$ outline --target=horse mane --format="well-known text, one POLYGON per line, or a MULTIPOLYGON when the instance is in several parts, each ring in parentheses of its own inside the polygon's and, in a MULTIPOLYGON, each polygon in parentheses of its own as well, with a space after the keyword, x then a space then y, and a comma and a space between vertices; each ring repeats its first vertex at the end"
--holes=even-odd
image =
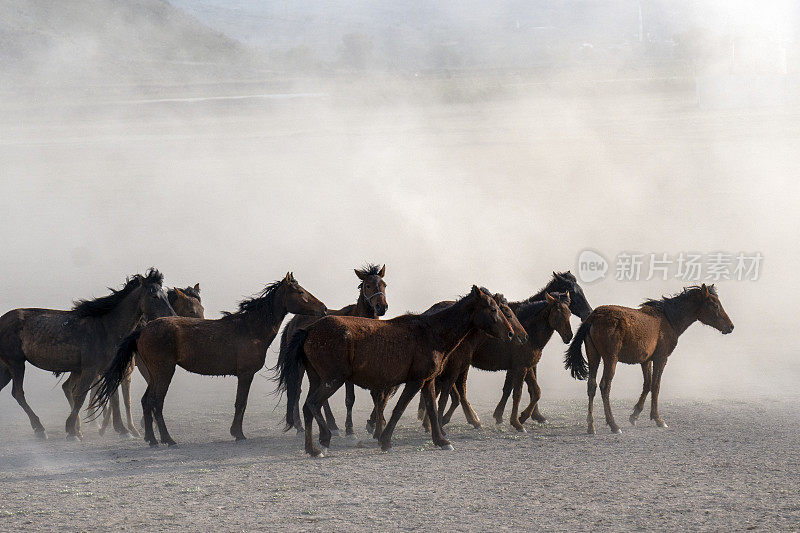
POLYGON ((144 284, 153 284, 161 287, 163 280, 163 274, 154 268, 150 268, 144 276, 136 275, 128 277, 123 288, 119 290, 109 288, 112 294, 92 299, 81 299, 74 302, 73 310, 79 317, 97 317, 105 315, 111 311, 134 290, 144 284))
POLYGON ((576 277, 569 271, 563 272, 555 272, 550 281, 541 289, 536 293, 518 304, 523 305, 545 299, 545 292, 548 292, 553 289, 547 289, 553 284, 558 284, 563 283, 557 278, 563 278, 572 283, 577 283, 576 277))
MULTIPOLYGON (((188 296, 197 299, 201 303, 200 291, 191 286, 187 287, 179 290, 188 296)), ((173 302, 177 295, 175 287, 169 289, 167 293, 169 301, 173 302)))
MULTIPOLYGON (((682 309, 682 305, 688 297, 698 291, 702 290, 701 286, 695 285, 686 287, 680 291, 670 296, 663 296, 659 299, 646 299, 639 307, 651 307, 661 312, 671 324, 675 324, 679 318, 682 309)), ((710 293, 716 296, 717 294, 716 288, 712 285, 707 287, 710 293)))
MULTIPOLYGON (((545 297, 543 295, 542 299, 532 300, 529 299, 521 303, 518 309, 515 313, 519 321, 526 320, 542 311, 546 307, 548 303, 545 297)), ((559 301, 559 302, 566 303, 567 292, 553 292, 549 294, 559 301)))
MULTIPOLYGON (((357 270, 359 274, 365 276, 380 275, 381 267, 375 264, 368 263, 361 268, 357 270)), ((358 288, 360 291, 363 287, 363 281, 361 281, 358 286, 358 288)))
POLYGON ((240 316, 252 313, 260 313, 269 312, 272 308, 276 291, 281 285, 284 280, 279 280, 266 285, 262 291, 250 298, 242 300, 238 305, 238 309, 233 312, 222 311, 223 316, 240 316))

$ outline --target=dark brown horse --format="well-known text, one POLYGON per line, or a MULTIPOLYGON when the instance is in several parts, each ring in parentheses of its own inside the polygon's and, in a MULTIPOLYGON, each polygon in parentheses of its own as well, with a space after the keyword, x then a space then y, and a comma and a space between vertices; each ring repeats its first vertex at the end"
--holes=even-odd
MULTIPOLYGON (((338 316, 352 316, 376 319, 385 314, 388 309, 388 305, 385 293, 386 284, 384 280, 386 266, 380 267, 372 263, 361 269, 355 269, 356 276, 361 280, 358 286, 359 294, 356 303, 337 310, 329 310, 327 315, 338 316)), ((282 332, 278 364, 281 365, 291 338, 299 329, 303 329, 318 319, 313 317, 298 315, 291 319, 282 332)), ((352 416, 352 411, 355 401, 355 394, 354 385, 350 382, 346 382, 346 404, 347 413, 346 424, 346 432, 348 436, 354 435, 352 416)), ((339 435, 339 430, 327 400, 323 406, 328 426, 333 435, 339 435)), ((298 434, 304 432, 300 416, 298 395, 294 408, 294 421, 298 434)), ((302 381, 303 371, 298 378, 302 381)))
POLYGON ((153 430, 153 416, 158 424, 162 443, 170 445, 176 444, 168 432, 163 416, 163 403, 176 367, 180 366, 190 372, 206 375, 220 376, 235 375, 238 379, 235 414, 230 433, 238 440, 245 440, 242 424, 250 387, 255 373, 263 367, 267 350, 287 313, 325 315, 326 307, 298 283, 290 272, 283 279, 269 285, 256 297, 242 301, 238 310, 215 320, 179 317, 173 317, 152 321, 126 338, 119 346, 116 357, 102 378, 95 406, 102 404, 116 389, 122 380, 135 353, 139 364, 147 369, 151 378, 142 400, 145 423, 145 440, 152 446, 158 446, 153 430))
POLYGON ((321 412, 323 402, 347 381, 370 390, 386 390, 403 383, 405 387, 385 429, 378 423, 376 428, 383 450, 390 449, 393 430, 409 401, 424 385, 423 394, 432 423, 432 436, 435 444, 446 449, 453 449, 442 434, 434 408, 433 380, 440 370, 447 354, 475 327, 497 337, 509 339, 514 337, 513 329, 490 296, 474 287, 470 293, 448 308, 429 316, 407 315, 384 321, 353 317, 327 317, 296 333, 282 365, 276 369, 280 390, 287 390, 287 427, 293 427, 293 403, 299 394, 297 376, 304 365, 310 382, 309 393, 303 408, 305 427, 305 451, 315 457, 324 456, 312 441, 312 420, 316 419, 320 429, 320 442, 325 449, 329 446, 331 434, 321 412))
MULTIPOLYGON (((199 283, 184 289, 172 288, 167 291, 168 300, 173 309, 178 316, 197 318, 204 318, 204 309, 201 303, 199 283)), ((127 375, 121 383, 120 389, 126 412, 127 428, 128 433, 136 437, 140 435, 134 424, 132 416, 130 388, 135 360, 130 367, 127 375)), ((111 418, 112 410, 103 406, 103 420, 98 432, 103 435, 111 418)), ((150 381, 146 369, 139 367, 140 372, 146 381, 150 381)), ((110 398, 112 402, 117 401, 116 394, 110 398)), ((126 432, 119 433, 124 436, 126 432)))
MULTIPOLYGON (((68 438, 81 438, 79 413, 91 385, 113 358, 117 345, 141 320, 174 315, 162 286, 163 277, 156 269, 150 269, 145 276, 137 275, 128 278, 123 288, 101 298, 78 301, 71 311, 43 309, 15 309, 0 317, 0 390, 13 379, 12 395, 30 418, 31 425, 39 439, 46 437, 43 425, 26 401, 23 386, 26 360, 37 367, 57 373, 71 372, 62 387, 72 408, 65 425, 68 438)), ((114 424, 117 429, 124 432, 117 403, 114 412, 114 424)))
MULTIPOLYGON (((447 356, 441 372, 435 379, 435 394, 439 395, 438 413, 440 424, 447 400, 448 392, 454 389, 454 385, 459 376, 469 368, 473 353, 477 347, 492 338, 481 330, 473 329, 447 356)), ((512 326, 514 330, 516 343, 521 346, 528 342, 528 335, 525 329, 513 312, 508 306, 508 302, 502 294, 497 293, 492 296, 503 314, 512 326)), ((428 315, 442 310, 454 304, 454 301, 445 301, 434 305, 422 314, 428 315)), ((424 402, 421 397, 418 416, 423 420, 426 430, 430 431, 430 421, 427 415, 424 402)), ((490 294, 486 288, 480 288, 483 292, 490 294)), ((511 343, 501 343, 505 345, 511 343)))
POLYGON ((587 391, 589 399, 587 421, 589 434, 594 434, 593 401, 597 389, 596 377, 601 358, 604 369, 600 385, 606 421, 614 433, 622 432, 613 417, 610 402, 610 392, 617 362, 641 365, 644 377, 643 391, 629 419, 633 425, 643 409, 648 392, 652 393, 650 418, 660 427, 668 427, 658 413, 658 396, 662 374, 668 358, 676 347, 678 338, 690 325, 697 321, 715 328, 724 334, 731 333, 735 327, 721 305, 715 287, 704 285, 687 287, 676 295, 655 300, 647 300, 637 309, 612 305, 597 307, 579 328, 572 343, 566 353, 565 366, 576 379, 588 379, 587 391), (581 350, 582 344, 586 345, 588 367, 581 350))

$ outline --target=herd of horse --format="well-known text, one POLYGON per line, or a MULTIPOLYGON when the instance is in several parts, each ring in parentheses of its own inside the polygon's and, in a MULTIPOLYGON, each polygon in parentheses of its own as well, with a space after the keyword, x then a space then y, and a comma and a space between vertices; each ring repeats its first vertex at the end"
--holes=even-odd
POLYGON ((460 404, 469 423, 477 428, 482 424, 466 398, 469 368, 507 372, 501 398, 493 414, 500 425, 508 399, 512 400, 510 424, 521 433, 527 420, 547 421, 537 407, 541 394, 536 371, 543 349, 555 331, 568 347, 564 365, 575 378, 588 381, 588 433, 595 433, 593 406, 600 360, 604 363, 600 387, 606 422, 613 432, 621 432, 610 409, 610 390, 617 362, 642 365, 643 391, 629 419, 634 424, 651 394, 651 418, 659 427, 667 427, 657 409, 662 371, 680 336, 695 320, 728 334, 734 326, 721 305, 714 285, 689 286, 672 296, 646 300, 639 308, 605 305, 592 309, 573 273, 556 271, 544 288, 525 300, 510 303, 501 294, 476 286, 458 300, 438 302, 421 314, 408 313, 385 321, 380 319, 388 309, 384 266, 369 265, 354 271, 359 280, 357 303, 333 311, 299 284, 290 272, 218 319, 205 319, 198 286, 163 290, 163 275, 155 269, 128 278, 123 287, 104 297, 77 301, 71 310, 28 308, 12 310, 0 317, 0 391, 11 381, 13 396, 28 416, 36 437, 47 438, 42 423, 26 400, 23 385, 26 362, 55 374, 70 373, 62 387, 71 409, 65 427, 68 439, 82 439, 80 413, 88 395, 90 412, 104 411, 101 433, 110 421, 119 434, 139 436, 131 414, 130 387, 133 370, 137 367, 148 385, 142 398, 144 438, 153 447, 160 445, 152 424, 157 423, 161 444, 174 445, 163 416, 164 401, 177 365, 194 374, 238 377, 235 412, 230 434, 238 440, 245 440, 242 425, 253 375, 264 367, 267 352, 287 314, 295 314, 283 330, 275 373, 278 391, 287 393, 286 431, 293 427, 305 435, 305 451, 313 457, 323 457, 338 427, 327 399, 344 385, 346 389, 346 435, 354 435, 352 412, 356 385, 370 391, 374 406, 366 428, 386 451, 390 449, 393 430, 413 397, 420 392, 419 416, 436 446, 452 450, 443 428, 460 404), (387 401, 403 386, 388 423, 384 416, 387 401), (301 384, 305 374, 310 387, 300 415, 301 384), (528 387, 530 403, 520 412, 523 385, 528 387), (582 322, 574 336, 569 320, 574 313, 582 322), (127 418, 123 423, 118 391, 121 387, 127 418), (318 447, 313 440, 312 423, 319 426, 318 447))

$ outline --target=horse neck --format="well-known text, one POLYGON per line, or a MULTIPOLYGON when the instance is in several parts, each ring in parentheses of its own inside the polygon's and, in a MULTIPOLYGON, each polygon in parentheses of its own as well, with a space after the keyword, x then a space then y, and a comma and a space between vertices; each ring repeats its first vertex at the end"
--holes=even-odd
POLYGON ((109 336, 111 340, 117 341, 127 335, 139 324, 143 317, 143 315, 139 308, 139 301, 142 289, 140 288, 133 291, 128 295, 112 310, 98 318, 109 336))
POLYGON ((378 318, 375 313, 373 308, 371 306, 367 301, 364 295, 363 290, 360 290, 358 299, 356 303, 351 316, 364 317, 373 319, 378 318))
POLYGON ((530 341, 533 345, 540 347, 545 346, 552 336, 554 329, 550 326, 549 319, 549 306, 546 307, 533 315, 523 323, 523 326, 528 333, 530 341))
POLYGON ((424 318, 426 323, 434 333, 434 347, 438 350, 446 353, 455 347, 473 328, 471 323, 470 308, 466 298, 439 312, 424 318))
POLYGON ((675 303, 679 310, 675 313, 672 321, 667 320, 675 331, 678 337, 692 324, 698 319, 699 307, 699 302, 689 294, 675 303))

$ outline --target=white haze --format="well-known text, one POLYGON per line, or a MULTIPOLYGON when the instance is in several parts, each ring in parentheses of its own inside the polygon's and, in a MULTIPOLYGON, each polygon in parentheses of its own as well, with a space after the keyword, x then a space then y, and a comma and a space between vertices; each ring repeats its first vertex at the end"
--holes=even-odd
MULTIPOLYGON (((612 259, 618 252, 761 252, 765 257, 759 281, 718 282, 720 297, 737 328, 730 337, 696 324, 682 338, 665 374, 664 396, 796 395, 796 288, 800 145, 800 110, 793 104, 712 109, 699 106, 693 90, 666 82, 608 84, 602 80, 625 78, 626 73, 584 66, 549 69, 546 74, 476 72, 436 73, 338 72, 332 75, 249 75, 247 84, 232 84, 230 76, 200 85, 86 85, 71 80, 69 90, 59 91, 59 79, 32 79, 8 91, 0 104, 0 214, 2 311, 19 307, 69 308, 73 299, 106 294, 105 286, 119 286, 126 276, 156 265, 170 286, 200 283, 208 319, 288 272, 332 308, 355 302, 357 280, 351 270, 368 261, 387 265, 389 317, 465 293, 474 282, 502 292, 511 300, 526 298, 546 283, 552 270, 575 270, 578 252, 594 248, 612 259), (208 100, 203 97, 268 95, 277 93, 301 96, 208 100)), ((646 298, 680 290, 679 280, 623 282, 607 280, 583 287, 592 306, 613 303, 634 306, 646 298)), ((584 384, 572 381, 560 365, 564 347, 556 337, 547 348, 539 372, 545 396, 584 398, 584 384)), ((62 401, 49 373, 28 370, 28 397, 35 409, 48 399, 62 401)), ((783 21, 796 19, 796 3, 783 2, 783 11, 762 10, 762 28, 789 40, 783 21)), ((499 396, 501 377, 474 371, 471 392, 489 403, 499 396)), ((232 409, 234 379, 214 381, 181 374, 171 395, 211 386, 229 389, 232 409)), ((618 369, 614 396, 632 398, 640 386, 640 369, 626 366, 618 369)), ((715 31, 727 31, 752 18, 744 2, 715 31)), ((0 400, 3 416, 25 416, 5 391, 0 400)), ((698 13, 720 13, 718 2, 698 13)), ((271 391, 272 384, 261 379, 258 391, 271 391)), ((277 345, 273 344, 266 364, 273 364, 277 345)), ((656 66, 643 71, 664 79, 656 66)))

